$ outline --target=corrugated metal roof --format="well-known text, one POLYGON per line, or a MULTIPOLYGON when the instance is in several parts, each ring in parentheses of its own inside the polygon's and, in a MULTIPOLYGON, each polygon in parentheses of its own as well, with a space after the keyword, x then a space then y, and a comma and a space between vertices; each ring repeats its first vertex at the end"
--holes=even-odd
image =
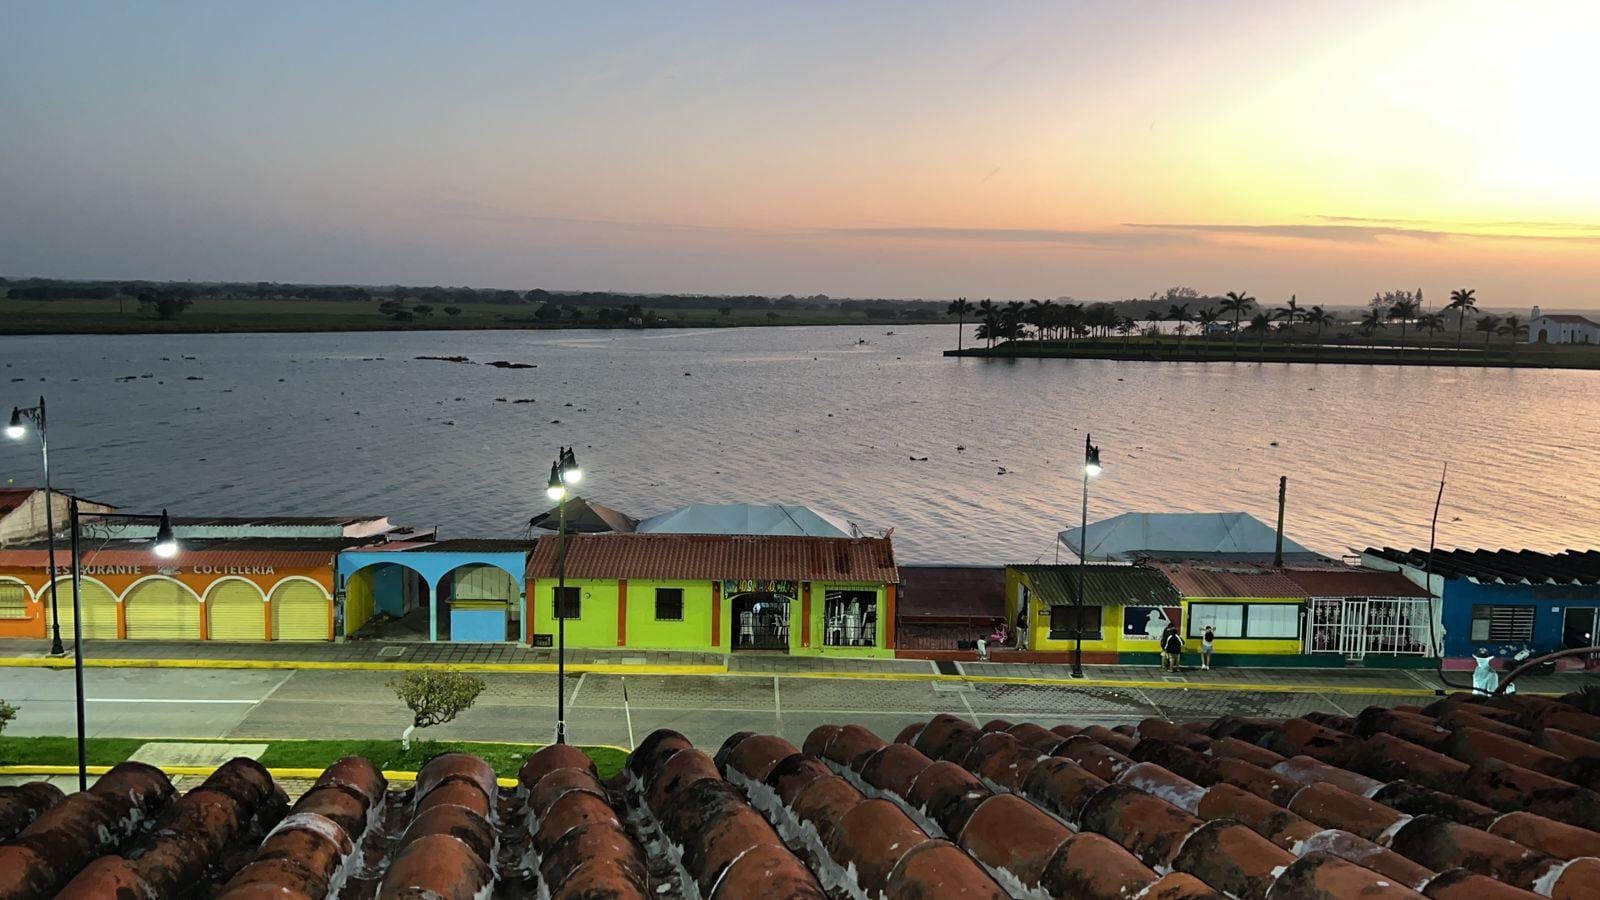
MULTIPOLYGON (((701 580, 745 579, 798 581, 825 580, 894 583, 900 580, 889 538, 824 538, 796 536, 688 535, 664 534, 598 535, 568 536, 566 575, 570 578, 639 578, 701 580)), ((528 568, 529 577, 554 578, 557 536, 541 537, 528 568)))
POLYGON ((1277 570, 1246 566, 1212 566, 1192 564, 1166 564, 1159 566, 1184 598, 1304 598, 1309 595, 1300 585, 1277 570))
MULTIPOLYGON (((1094 606, 1177 606, 1181 599, 1172 584, 1159 570, 1139 565, 1120 565, 1090 564, 1083 567, 1084 604, 1094 606)), ((1017 565, 1008 567, 1026 575, 1038 600, 1048 606, 1075 604, 1079 583, 1079 565, 1017 565)))
POLYGON ((535 542, 530 539, 493 539, 463 538, 407 545, 404 549, 410 552, 526 552, 533 549, 535 542))
POLYGON ((1284 569, 1283 574, 1301 587, 1306 595, 1312 597, 1379 597, 1428 598, 1430 593, 1398 573, 1346 567, 1342 569, 1284 569))
MULTIPOLYGON (((1519 584, 1600 584, 1600 551, 1567 550, 1555 555, 1527 550, 1435 550, 1432 555, 1432 574, 1446 578, 1466 578, 1481 582, 1519 584)), ((1386 547, 1381 549, 1369 547, 1364 551, 1365 555, 1418 569, 1428 569, 1429 551, 1420 548, 1407 551, 1386 547)))

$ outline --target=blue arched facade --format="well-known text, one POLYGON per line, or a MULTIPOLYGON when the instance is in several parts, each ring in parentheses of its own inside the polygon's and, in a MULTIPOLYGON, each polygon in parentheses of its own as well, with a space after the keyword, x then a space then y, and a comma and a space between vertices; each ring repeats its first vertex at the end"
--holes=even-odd
MULTIPOLYGON (((363 549, 343 551, 338 555, 337 570, 338 595, 342 604, 351 577, 365 568, 386 564, 401 567, 417 574, 429 587, 429 640, 439 640, 440 627, 439 614, 441 591, 452 572, 465 566, 490 566, 505 572, 518 588, 518 607, 520 621, 526 621, 526 602, 524 589, 527 555, 526 551, 482 551, 433 549, 425 548, 403 549, 363 549)), ((380 582, 374 586, 379 609, 386 608, 382 591, 394 589, 380 582)), ((486 640, 482 637, 469 637, 465 640, 486 640)), ((452 639, 458 639, 452 629, 452 639)))

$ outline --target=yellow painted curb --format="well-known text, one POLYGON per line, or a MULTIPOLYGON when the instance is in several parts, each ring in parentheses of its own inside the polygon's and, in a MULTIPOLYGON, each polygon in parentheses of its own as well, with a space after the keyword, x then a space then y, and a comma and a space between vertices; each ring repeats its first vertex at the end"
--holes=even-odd
MULTIPOLYGON (((554 663, 435 663, 254 660, 128 658, 85 658, 84 667, 104 668, 215 669, 379 671, 450 670, 475 673, 556 674, 560 669, 554 663)), ((611 663, 572 663, 565 667, 567 672, 624 675, 715 675, 728 674, 727 666, 708 664, 657 665, 631 665, 611 663)), ((73 668, 73 660, 48 657, 2 657, 0 668, 73 668)))

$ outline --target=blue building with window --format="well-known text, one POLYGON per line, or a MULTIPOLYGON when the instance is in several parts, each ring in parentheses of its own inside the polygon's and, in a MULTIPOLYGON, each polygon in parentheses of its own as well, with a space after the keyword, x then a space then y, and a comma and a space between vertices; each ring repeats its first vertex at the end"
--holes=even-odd
POLYGON ((1416 584, 1425 586, 1441 601, 1444 655, 1456 667, 1471 667, 1470 659, 1481 649, 1499 657, 1510 657, 1527 648, 1536 655, 1560 649, 1593 646, 1600 642, 1600 551, 1569 550, 1556 554, 1522 551, 1455 550, 1437 551, 1368 548, 1362 555, 1365 566, 1402 572, 1416 584))

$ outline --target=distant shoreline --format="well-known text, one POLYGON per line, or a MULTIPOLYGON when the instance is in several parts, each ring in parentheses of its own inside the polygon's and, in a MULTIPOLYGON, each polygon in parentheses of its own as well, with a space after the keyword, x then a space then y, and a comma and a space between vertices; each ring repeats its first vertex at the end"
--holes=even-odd
POLYGON ((1409 344, 1402 349, 1396 344, 1321 346, 1269 344, 1263 348, 1252 341, 1235 346, 1231 341, 1214 341, 1205 346, 1195 337, 1182 344, 1170 339, 1137 338, 1124 344, 1120 339, 1081 340, 1069 346, 1064 342, 1011 341, 989 347, 972 347, 944 351, 944 356, 995 359, 1089 359, 1146 362, 1213 362, 1411 366, 1469 368, 1508 368, 1600 370, 1600 346, 1518 344, 1514 356, 1508 343, 1497 344, 1488 349, 1466 345, 1457 351, 1454 342, 1423 345, 1409 344))
POLYGON ((97 335, 259 334, 374 333, 477 331, 549 331, 594 330, 644 332, 672 329, 730 329, 760 327, 846 326, 888 328, 950 324, 939 320, 880 320, 858 319, 816 320, 783 317, 769 321, 745 320, 733 321, 699 320, 663 321, 646 327, 594 322, 533 323, 485 321, 481 320, 409 322, 366 321, 358 322, 313 322, 288 325, 251 322, 186 321, 182 319, 166 321, 147 319, 126 322, 57 324, 53 323, 0 323, 0 337, 97 335))

